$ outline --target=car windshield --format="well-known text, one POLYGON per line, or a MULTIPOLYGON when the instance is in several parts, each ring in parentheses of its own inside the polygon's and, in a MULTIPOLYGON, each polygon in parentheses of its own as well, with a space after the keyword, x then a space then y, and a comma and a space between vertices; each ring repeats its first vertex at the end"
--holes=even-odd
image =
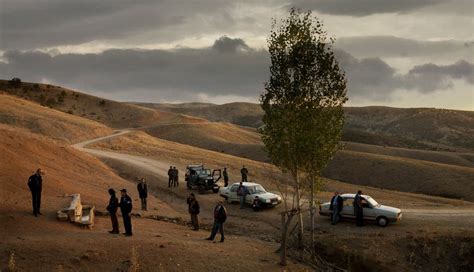
POLYGON ((265 189, 260 185, 255 185, 257 186, 251 186, 247 187, 250 194, 261 194, 266 193, 265 189))
POLYGON ((366 199, 369 204, 374 207, 376 207, 380 205, 380 204, 377 203, 374 199, 369 196, 367 196, 366 199))

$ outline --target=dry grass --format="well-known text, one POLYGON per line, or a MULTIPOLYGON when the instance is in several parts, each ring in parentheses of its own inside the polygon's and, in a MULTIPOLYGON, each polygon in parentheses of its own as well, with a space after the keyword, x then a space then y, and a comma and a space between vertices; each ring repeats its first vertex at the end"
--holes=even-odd
POLYGON ((89 139, 107 135, 112 133, 112 130, 104 125, 97 122, 71 115, 48 108, 35 103, 12 96, 4 94, 0 94, 0 123, 6 124, 14 127, 25 128, 34 133, 45 135, 54 139, 71 143, 83 141, 89 139))
POLYGON ((206 122, 206 120, 194 117, 159 111, 134 105, 114 101, 97 97, 61 87, 44 84, 23 83, 19 88, 13 88, 4 80, 0 80, 0 90, 16 96, 48 106, 59 111, 99 122, 114 128, 124 128, 148 126, 163 123, 171 123, 188 122, 192 123, 199 122, 206 122), (58 97, 62 97, 60 102, 58 97))

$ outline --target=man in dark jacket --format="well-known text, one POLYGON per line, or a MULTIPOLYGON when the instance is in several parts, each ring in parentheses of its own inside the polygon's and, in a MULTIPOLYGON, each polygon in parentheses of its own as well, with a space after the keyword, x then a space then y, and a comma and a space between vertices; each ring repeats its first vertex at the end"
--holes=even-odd
POLYGON ((171 165, 168 171, 169 182, 168 183, 168 187, 172 187, 171 186, 173 182, 173 168, 171 165))
POLYGON ((30 176, 27 183, 32 195, 32 202, 33 212, 34 216, 43 215, 40 211, 41 204, 42 182, 42 177, 44 173, 39 167, 34 175, 30 176))
POLYGON ((342 210, 343 206, 343 198, 338 194, 337 190, 331 200, 330 204, 330 208, 329 208, 332 212, 332 224, 334 225, 338 222, 339 218, 339 214, 342 210))
POLYGON ((211 233, 210 237, 206 238, 206 240, 214 240, 215 237, 217 233, 218 230, 221 234, 221 238, 220 242, 224 242, 225 237, 224 236, 224 230, 223 225, 226 220, 227 216, 227 213, 225 208, 223 205, 223 201, 219 201, 217 205, 214 210, 214 224, 211 233))
POLYGON ((354 213, 356 217, 356 225, 360 227, 364 225, 363 218, 363 213, 362 196, 362 192, 360 189, 355 196, 353 204, 354 208, 354 213))
POLYGON ((147 209, 147 186, 146 182, 144 178, 141 178, 139 183, 137 184, 137 188, 141 202, 141 209, 144 211, 148 210, 147 209))
POLYGON ((118 198, 116 197, 116 193, 114 189, 109 189, 109 193, 110 197, 109 203, 107 207, 107 210, 110 214, 112 225, 113 230, 108 233, 115 234, 119 234, 119 228, 117 216, 117 212, 119 205, 118 198))
POLYGON ((245 166, 245 164, 241 170, 242 182, 247 182, 248 180, 247 181, 249 171, 248 170, 245 166))
POLYGON ((224 183, 224 187, 228 187, 229 178, 228 174, 227 169, 225 166, 223 172, 224 183))
POLYGON ((179 172, 177 168, 175 167, 173 167, 173 187, 178 187, 179 185, 179 172))
POLYGON ((127 194, 127 190, 122 188, 121 193, 121 197, 119 206, 120 206, 121 211, 123 219, 125 229, 125 233, 122 233, 126 236, 132 236, 132 235, 131 212, 133 207, 132 206, 132 200, 127 194))
POLYGON ((188 208, 188 212, 190 213, 192 225, 193 225, 193 230, 195 231, 199 231, 199 226, 198 215, 200 212, 200 207, 198 201, 197 201, 195 196, 194 193, 191 193, 189 197, 187 199, 188 208))

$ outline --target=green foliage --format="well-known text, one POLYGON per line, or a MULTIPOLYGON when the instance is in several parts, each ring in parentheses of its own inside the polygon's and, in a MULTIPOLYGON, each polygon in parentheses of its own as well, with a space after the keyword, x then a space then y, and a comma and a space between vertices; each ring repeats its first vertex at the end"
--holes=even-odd
POLYGON ((295 179, 298 187, 297 179, 301 173, 318 177, 338 148, 344 121, 343 104, 347 101, 345 74, 340 68, 335 58, 332 48, 333 41, 323 29, 323 25, 317 18, 313 18, 310 12, 302 13, 292 8, 288 17, 282 21, 279 26, 274 22, 271 34, 267 41, 271 58, 270 75, 269 81, 265 83, 265 91, 261 96, 261 106, 264 111, 263 124, 260 130, 267 151, 273 163, 285 171, 289 171, 295 179))
POLYGON ((51 108, 56 104, 57 104, 57 100, 56 99, 51 97, 52 98, 49 98, 47 99, 45 104, 47 104, 45 105, 51 108))
POLYGON ((99 100, 99 106, 105 106, 106 102, 105 100, 101 100, 100 102, 99 100))

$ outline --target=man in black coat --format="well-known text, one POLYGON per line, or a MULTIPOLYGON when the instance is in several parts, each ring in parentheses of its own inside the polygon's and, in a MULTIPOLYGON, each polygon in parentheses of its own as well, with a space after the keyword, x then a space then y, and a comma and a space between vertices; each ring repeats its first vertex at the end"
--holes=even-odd
POLYGON ((339 214, 342 210, 343 206, 343 198, 338 194, 337 190, 331 200, 330 204, 330 208, 329 208, 332 212, 332 224, 334 225, 338 222, 339 218, 339 214))
POLYGON ((42 184, 42 177, 44 173, 40 168, 38 169, 37 169, 36 173, 29 177, 28 182, 29 183, 27 183, 32 195, 32 202, 33 212, 34 216, 43 215, 40 211, 41 202, 42 184))
POLYGON ((147 209, 147 195, 148 189, 147 191, 147 186, 146 182, 144 178, 141 178, 139 183, 137 184, 137 188, 141 202, 141 209, 144 211, 148 210, 147 209))
POLYGON ((109 193, 110 197, 109 203, 107 207, 107 210, 110 214, 112 225, 112 231, 109 231, 109 233, 114 234, 119 234, 119 228, 117 216, 117 211, 119 206, 119 202, 117 196, 116 198, 116 193, 114 189, 109 189, 109 193))
POLYGON ((179 187, 179 170, 175 167, 173 167, 173 187, 179 187))
POLYGON ((168 183, 168 187, 172 187, 171 186, 174 181, 173 178, 174 170, 173 172, 173 168, 171 165, 168 171, 168 175, 169 179, 168 183))
POLYGON ((228 174, 227 169, 225 166, 223 172, 224 183, 224 187, 228 187, 229 178, 228 174))
POLYGON ((360 227, 364 225, 363 216, 363 211, 362 196, 362 192, 360 189, 355 196, 353 204, 354 208, 354 213, 356 217, 356 225, 360 227))
POLYGON ((245 166, 246 165, 244 165, 241 170, 242 182, 247 182, 248 180, 248 175, 249 171, 248 170, 245 166))
POLYGON ((133 207, 132 206, 132 200, 127 194, 127 193, 126 189, 122 189, 121 192, 121 197, 119 206, 120 206, 121 211, 123 219, 125 230, 124 236, 128 236, 133 236, 132 235, 131 212, 133 207))
POLYGON ((218 203, 214 210, 214 224, 211 233, 210 237, 206 238, 206 240, 214 240, 215 237, 217 233, 218 230, 221 234, 221 238, 220 242, 224 242, 224 230, 223 225, 226 220, 227 216, 227 213, 225 207, 223 206, 223 202, 222 200, 218 202, 218 203))
POLYGON ((195 231, 199 231, 199 226, 198 215, 200 212, 200 207, 198 201, 197 201, 195 196, 194 193, 191 193, 187 199, 188 208, 188 212, 190 213, 192 225, 193 225, 193 230, 195 231))

